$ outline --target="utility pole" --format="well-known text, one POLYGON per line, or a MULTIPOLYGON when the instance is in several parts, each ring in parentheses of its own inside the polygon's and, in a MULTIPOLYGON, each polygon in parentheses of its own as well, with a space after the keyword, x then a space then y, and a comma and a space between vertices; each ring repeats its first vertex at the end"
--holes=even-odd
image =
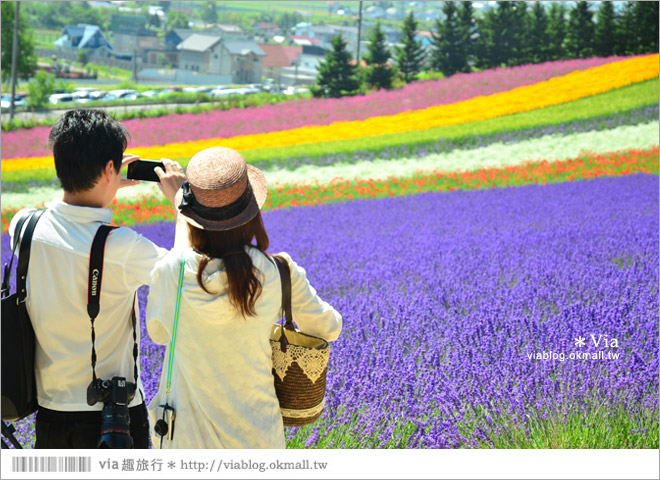
POLYGON ((361 34, 362 12, 362 8, 363 4, 362 0, 360 0, 359 3, 358 29, 357 45, 356 56, 356 68, 359 68, 360 62, 360 52, 361 34))
POLYGON ((11 77, 11 88, 10 111, 10 120, 14 119, 15 107, 15 97, 16 83, 17 71, 18 49, 19 35, 18 37, 19 23, 19 3, 17 0, 15 10, 15 16, 13 37, 12 52, 11 77))
POLYGON ((138 82, 137 67, 137 55, 136 48, 134 45, 133 56, 133 71, 132 80, 136 83, 138 82))

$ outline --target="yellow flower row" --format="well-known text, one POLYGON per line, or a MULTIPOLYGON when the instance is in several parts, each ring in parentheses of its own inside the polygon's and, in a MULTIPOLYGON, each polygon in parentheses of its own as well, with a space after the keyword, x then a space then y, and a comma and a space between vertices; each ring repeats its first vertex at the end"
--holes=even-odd
MULTIPOLYGON (((542 108, 575 100, 653 78, 658 76, 659 67, 658 54, 628 59, 557 77, 538 83, 487 96, 477 97, 453 104, 428 107, 424 109, 405 112, 393 115, 373 117, 365 120, 337 122, 329 125, 303 127, 289 130, 224 138, 216 138, 147 147, 131 147, 130 151, 144 158, 169 158, 190 157, 202 149, 220 145, 240 151, 360 138, 379 135, 392 134, 471 122, 542 108)), ((53 167, 52 157, 33 157, 2 162, 2 171, 53 167)))

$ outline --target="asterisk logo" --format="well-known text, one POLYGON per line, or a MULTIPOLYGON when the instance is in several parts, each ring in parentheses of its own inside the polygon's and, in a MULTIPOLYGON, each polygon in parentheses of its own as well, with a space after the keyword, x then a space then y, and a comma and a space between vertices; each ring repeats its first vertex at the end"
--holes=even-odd
POLYGON ((170 461, 169 463, 168 461, 168 468, 173 469, 174 469, 176 465, 174 461, 170 461))
POLYGON ((585 346, 585 339, 581 336, 576 338, 575 339, 575 346, 581 347, 585 346))

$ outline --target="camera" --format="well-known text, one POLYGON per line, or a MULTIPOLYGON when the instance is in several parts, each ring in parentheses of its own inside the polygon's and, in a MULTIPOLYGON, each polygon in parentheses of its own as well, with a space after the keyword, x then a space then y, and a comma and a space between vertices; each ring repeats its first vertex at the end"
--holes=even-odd
POLYGON ((109 380, 95 379, 89 385, 87 391, 87 404, 92 406, 99 402, 103 402, 102 419, 98 448, 119 448, 128 449, 133 448, 134 443, 130 433, 130 419, 128 405, 134 397, 137 387, 135 383, 127 382, 125 378, 116 376, 109 380))
POLYGON ((174 425, 176 417, 175 409, 167 404, 158 406, 160 419, 156 423, 154 427, 155 432, 162 438, 166 436, 167 440, 172 440, 174 431, 174 425), (160 412, 162 409, 162 415, 160 412))

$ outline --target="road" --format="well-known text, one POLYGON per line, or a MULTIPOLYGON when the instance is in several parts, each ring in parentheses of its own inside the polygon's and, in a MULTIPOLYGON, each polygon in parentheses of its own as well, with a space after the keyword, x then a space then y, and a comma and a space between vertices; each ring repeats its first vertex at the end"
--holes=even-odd
MULTIPOLYGON (((136 111, 154 109, 164 107, 169 110, 174 110, 178 107, 193 107, 194 103, 147 104, 143 104, 127 102, 125 105, 103 106, 105 105, 90 107, 104 109, 109 113, 136 111)), ((71 103, 60 109, 53 109, 41 111, 29 112, 15 112, 14 118, 18 120, 30 120, 43 121, 49 119, 58 119, 65 111, 76 108, 84 108, 86 104, 71 103)), ((2 122, 9 121, 9 112, 2 112, 1 117, 2 122)))

